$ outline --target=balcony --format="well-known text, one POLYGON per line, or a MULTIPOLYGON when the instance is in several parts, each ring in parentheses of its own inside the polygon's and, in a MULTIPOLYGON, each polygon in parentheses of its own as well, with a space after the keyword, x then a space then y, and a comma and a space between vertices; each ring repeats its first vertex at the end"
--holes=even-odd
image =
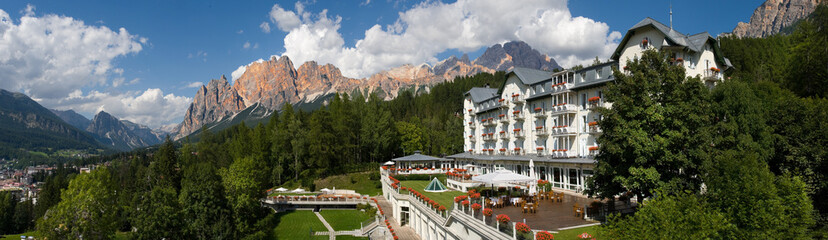
POLYGON ((508 101, 505 101, 507 100, 501 98, 501 99, 498 100, 498 104, 500 108, 508 108, 509 104, 508 105, 508 101))
POLYGON ((468 112, 470 116, 475 116, 475 114, 473 110, 474 109, 468 109, 468 112))
POLYGON ((714 81, 714 82, 722 79, 721 70, 717 68, 713 67, 712 67, 709 69, 704 71, 704 73, 703 80, 706 81, 714 81))
POLYGON ((547 117, 546 112, 543 108, 538 107, 534 109, 534 116, 537 118, 543 118, 547 117))
POLYGON ((518 138, 522 138, 524 137, 523 130, 519 128, 515 129, 514 128, 513 133, 514 137, 518 138))
POLYGON ((476 137, 475 139, 473 135, 469 135, 468 137, 471 142, 476 142, 476 137))
POLYGON ((536 154, 539 156, 543 156, 547 153, 546 152, 544 147, 537 147, 536 150, 536 154))
POLYGON ((538 136, 544 137, 549 135, 549 133, 546 128, 545 128, 542 126, 537 126, 535 129, 535 134, 538 136))
POLYGON ((519 147, 515 147, 517 148, 512 149, 512 154, 515 155, 523 155, 525 153, 523 149, 519 147))
POLYGON ((507 155, 508 153, 507 149, 505 148, 501 148, 498 150, 498 154, 501 155, 507 155))
POLYGON ((554 158, 572 158, 576 157, 576 155, 575 151, 571 151, 567 149, 553 149, 555 150, 551 150, 550 156, 554 158))
POLYGON ((588 132, 591 134, 600 134, 601 132, 600 128, 597 123, 598 122, 591 122, 589 123, 588 124, 588 132))
POLYGON ((499 135, 501 139, 507 139, 509 138, 509 134, 504 131, 500 131, 499 135))
POLYGON ((516 110, 512 112, 512 115, 514 119, 519 120, 523 120, 524 118, 524 117, 523 113, 519 110, 516 110))
POLYGON ((514 94, 510 97, 512 97, 512 99, 511 101, 516 105, 523 104, 525 101, 523 97, 518 94, 514 94))
POLYGON ((551 128, 551 134, 554 136, 558 136, 575 135, 576 133, 575 128, 567 125, 563 125, 565 126, 556 126, 551 128))
POLYGON ((483 121, 483 125, 486 126, 492 126, 496 125, 495 119, 492 117, 487 118, 489 119, 484 119, 483 121))
POLYGON ((483 136, 484 141, 492 141, 496 140, 494 136, 494 133, 486 133, 484 137, 483 136))
POLYGON ((470 121, 468 122, 469 128, 473 129, 476 128, 476 123, 475 125, 473 121, 470 121))
POLYGON ((588 148, 589 152, 589 156, 593 156, 593 157, 597 155, 599 150, 599 147, 597 146, 592 146, 588 148))
POLYGON ((562 82, 551 86, 551 91, 555 92, 559 91, 563 91, 567 90, 573 86, 573 84, 571 83, 562 82))
POLYGON ((592 110, 602 105, 602 102, 600 97, 596 96, 588 99, 589 109, 592 110))
POLYGON ((578 111, 578 107, 576 105, 564 103, 562 103, 552 107, 550 110, 551 111, 555 114, 568 113, 575 113, 578 111))
POLYGON ((508 123, 509 119, 507 118, 509 117, 505 115, 507 114, 501 114, 498 116, 498 120, 502 123, 508 123))

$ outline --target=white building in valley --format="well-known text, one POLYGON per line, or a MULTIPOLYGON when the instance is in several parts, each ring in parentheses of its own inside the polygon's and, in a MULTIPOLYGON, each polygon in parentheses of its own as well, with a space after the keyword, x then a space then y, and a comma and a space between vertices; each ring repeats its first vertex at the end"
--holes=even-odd
POLYGON ((608 62, 574 71, 567 70, 555 73, 531 69, 517 68, 507 74, 505 85, 501 89, 485 88, 473 88, 465 94, 464 107, 464 139, 465 152, 449 156, 460 166, 471 164, 477 167, 479 173, 485 173, 501 167, 528 176, 529 160, 534 159, 536 175, 540 179, 551 181, 555 187, 575 191, 582 191, 585 187, 586 178, 590 177, 595 163, 594 157, 600 149, 595 140, 602 134, 596 122, 601 118, 594 108, 600 106, 611 106, 603 98, 604 84, 614 80, 612 68, 625 69, 627 61, 640 57, 645 50, 669 51, 668 55, 673 63, 684 67, 688 77, 698 76, 710 86, 724 79, 721 72, 731 67, 729 61, 721 55, 717 40, 705 32, 688 36, 650 18, 646 18, 631 28, 627 33, 608 62))

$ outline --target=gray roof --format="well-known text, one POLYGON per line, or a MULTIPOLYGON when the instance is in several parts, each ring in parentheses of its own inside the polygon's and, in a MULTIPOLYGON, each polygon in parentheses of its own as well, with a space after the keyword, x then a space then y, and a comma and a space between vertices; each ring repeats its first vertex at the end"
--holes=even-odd
POLYGON ((414 153, 414 154, 402 157, 391 159, 394 161, 444 161, 448 159, 439 158, 421 154, 419 153, 414 153))
POLYGON ((473 87, 472 89, 465 93, 469 95, 470 95, 473 102, 478 103, 500 96, 497 94, 498 90, 497 89, 486 87, 473 87))
POLYGON ((507 79, 510 74, 514 74, 518 76, 522 83, 528 85, 532 85, 552 78, 553 74, 552 72, 534 69, 518 67, 515 67, 513 70, 506 74, 507 79))
POLYGON ((623 50, 630 37, 637 29, 650 26, 659 31, 666 36, 665 41, 668 46, 673 46, 684 47, 692 51, 698 52, 702 50, 705 44, 709 41, 713 41, 712 46, 715 58, 717 62, 729 67, 720 50, 716 39, 712 37, 709 33, 705 32, 700 33, 689 36, 678 32, 666 25, 651 18, 647 17, 629 29, 611 57, 611 59, 618 61, 623 50))
POLYGON ((446 157, 448 158, 455 159, 467 159, 489 161, 507 160, 508 161, 524 161, 528 162, 530 159, 536 162, 565 163, 596 164, 596 160, 589 158, 552 158, 545 156, 519 155, 521 156, 511 155, 486 155, 472 154, 465 152, 461 153, 455 154, 446 157))

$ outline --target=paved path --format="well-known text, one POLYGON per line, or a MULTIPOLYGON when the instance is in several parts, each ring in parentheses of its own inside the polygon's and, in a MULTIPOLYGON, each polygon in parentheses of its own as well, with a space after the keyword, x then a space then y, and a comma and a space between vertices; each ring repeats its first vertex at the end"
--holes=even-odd
MULTIPOLYGON (((418 240, 422 238, 411 228, 407 226, 400 226, 398 220, 393 218, 392 213, 392 207, 390 203, 382 196, 377 196, 378 204, 383 208, 385 218, 387 218, 395 231, 400 240, 418 240)), ((382 232, 386 233, 387 239, 391 239, 387 229, 383 222, 379 228, 380 230, 374 232, 382 232)))
POLYGON ((335 234, 333 229, 329 224, 322 216, 319 212, 314 212, 315 214, 318 218, 323 224, 327 229, 330 234, 329 235, 329 240, 334 240, 336 239, 335 234))

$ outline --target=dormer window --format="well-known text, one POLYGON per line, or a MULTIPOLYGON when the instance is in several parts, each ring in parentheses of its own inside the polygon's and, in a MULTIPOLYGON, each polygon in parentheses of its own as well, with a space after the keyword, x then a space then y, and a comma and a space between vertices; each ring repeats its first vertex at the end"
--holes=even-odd
POLYGON ((644 39, 642 40, 640 45, 642 49, 645 49, 649 47, 650 45, 650 41, 648 37, 644 37, 644 39))

